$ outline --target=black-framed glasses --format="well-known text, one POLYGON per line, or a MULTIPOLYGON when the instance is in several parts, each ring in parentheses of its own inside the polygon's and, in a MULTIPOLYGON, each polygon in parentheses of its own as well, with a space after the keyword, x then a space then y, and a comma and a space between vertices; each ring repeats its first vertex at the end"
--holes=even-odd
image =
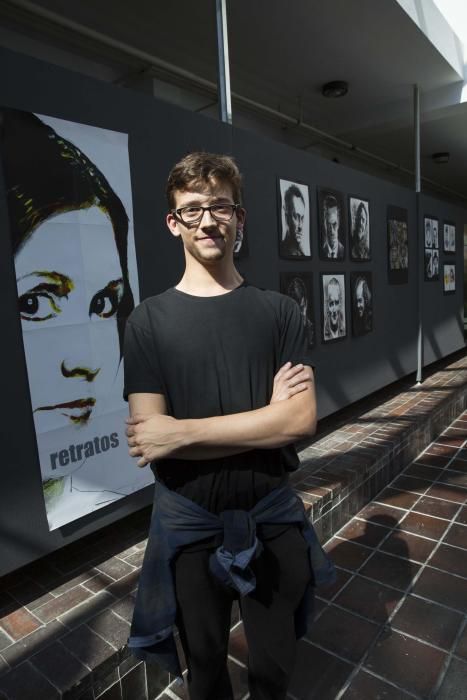
POLYGON ((208 211, 213 219, 218 222, 230 222, 234 214, 240 206, 240 204, 214 204, 209 206, 188 206, 173 210, 172 209, 172 214, 184 224, 197 224, 202 220, 205 211, 208 211))

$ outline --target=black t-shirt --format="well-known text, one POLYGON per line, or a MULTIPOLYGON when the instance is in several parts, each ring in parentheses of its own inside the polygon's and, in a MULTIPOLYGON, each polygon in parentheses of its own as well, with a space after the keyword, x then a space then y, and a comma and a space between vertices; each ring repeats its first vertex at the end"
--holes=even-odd
MULTIPOLYGON (((172 288, 161 294, 144 300, 132 313, 126 325, 124 353, 125 384, 124 397, 137 392, 164 394, 169 414, 178 419, 211 417, 253 410, 268 405, 272 392, 274 375, 285 362, 312 364, 306 334, 296 302, 282 294, 252 286, 245 283, 228 293, 213 297, 196 297, 172 288)), ((287 480, 287 472, 299 466, 295 448, 291 445, 280 449, 256 449, 220 459, 202 460, 162 459, 152 466, 161 482, 215 514, 227 509, 250 509, 270 491, 287 480)))

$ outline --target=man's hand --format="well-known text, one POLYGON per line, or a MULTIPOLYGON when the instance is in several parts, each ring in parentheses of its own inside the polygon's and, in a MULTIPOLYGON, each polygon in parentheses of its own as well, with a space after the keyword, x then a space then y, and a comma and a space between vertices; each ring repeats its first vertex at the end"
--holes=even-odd
POLYGON ((280 401, 286 400, 295 395, 308 389, 313 381, 313 372, 311 368, 302 364, 292 366, 292 362, 288 362, 282 366, 274 377, 273 392, 270 400, 270 404, 280 401))
POLYGON ((137 414, 126 420, 127 425, 126 434, 128 439, 129 453, 132 457, 140 457, 136 464, 141 468, 154 460, 173 456, 178 450, 184 448, 184 434, 181 429, 180 421, 172 417, 161 414, 142 415, 137 414))

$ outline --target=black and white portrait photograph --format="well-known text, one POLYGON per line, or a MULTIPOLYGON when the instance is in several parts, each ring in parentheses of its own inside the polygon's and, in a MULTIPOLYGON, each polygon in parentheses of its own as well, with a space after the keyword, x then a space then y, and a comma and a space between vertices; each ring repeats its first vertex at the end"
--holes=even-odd
POLYGON ((371 256, 370 245, 370 226, 369 201, 364 199, 358 198, 353 196, 349 196, 349 210, 350 232, 350 258, 354 261, 363 261, 370 260, 371 256))
POLYGON ((439 226, 439 222, 437 218, 430 216, 424 216, 424 227, 425 249, 439 249, 439 238, 438 234, 439 226))
POLYGON ((308 185, 284 179, 278 179, 279 212, 279 251, 280 257, 290 259, 301 259, 311 257, 309 189, 308 185))
POLYGON ((345 292, 345 274, 333 274, 321 273, 322 311, 322 332, 323 342, 329 342, 345 338, 347 333, 346 324, 346 315, 345 311, 346 307, 345 292))
POLYGON ((388 206, 387 213, 388 258, 388 280, 390 284, 408 283, 409 248, 408 243, 408 210, 393 206, 388 206))
POLYGON ((425 265, 424 269, 425 277, 425 281, 435 281, 439 280, 439 251, 436 249, 425 248, 425 265))
POLYGON ((424 230, 425 248, 432 248, 433 244, 433 242, 431 220, 430 218, 425 218, 424 221, 424 230))
POLYGON ((371 272, 356 272, 351 274, 351 295, 352 317, 352 331, 354 336, 359 336, 367 334, 373 330, 373 302, 372 279, 371 272))
POLYGON ((456 289, 455 270, 455 264, 445 264, 443 271, 444 285, 443 289, 445 294, 451 294, 455 293, 456 289))
POLYGON ((455 224, 451 222, 445 221, 443 227, 443 252, 449 254, 455 253, 456 244, 456 229, 455 224))
POLYGON ((313 306, 313 296, 312 273, 296 273, 282 272, 280 278, 280 289, 282 293, 292 298, 298 305, 300 310, 302 321, 310 347, 315 344, 315 326, 313 306))
POLYGON ((319 223, 320 239, 319 243, 320 251, 320 257, 324 260, 344 260, 345 254, 347 219, 344 204, 343 195, 339 192, 326 189, 318 189, 318 201, 319 223))

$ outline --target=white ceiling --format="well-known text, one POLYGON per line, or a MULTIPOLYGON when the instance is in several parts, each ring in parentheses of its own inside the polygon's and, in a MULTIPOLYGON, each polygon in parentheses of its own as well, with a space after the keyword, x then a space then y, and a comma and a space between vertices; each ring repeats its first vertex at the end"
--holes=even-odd
MULTIPOLYGON (((463 91, 463 46, 431 0, 227 0, 232 91, 303 121, 410 169, 413 161, 413 138, 412 125, 413 85, 418 83, 422 94, 422 174, 460 193, 467 199, 467 177, 464 166, 467 161, 466 96, 463 91), (320 87, 329 80, 346 80, 349 84, 349 94, 339 101, 321 97, 320 87), (431 161, 432 152, 450 150, 451 159, 448 165, 438 166, 431 161)), ((39 0, 34 4, 216 83, 217 55, 214 0, 132 0, 82 0, 72 3, 67 0, 39 0)), ((32 16, 29 0, 0 0, 0 24, 49 47, 51 60, 60 60, 60 53, 53 54, 53 48, 109 65, 115 78, 144 67, 145 63, 70 30, 58 30, 54 23, 32 16)), ((293 142, 301 148, 314 140, 309 134, 296 134, 293 142)))

